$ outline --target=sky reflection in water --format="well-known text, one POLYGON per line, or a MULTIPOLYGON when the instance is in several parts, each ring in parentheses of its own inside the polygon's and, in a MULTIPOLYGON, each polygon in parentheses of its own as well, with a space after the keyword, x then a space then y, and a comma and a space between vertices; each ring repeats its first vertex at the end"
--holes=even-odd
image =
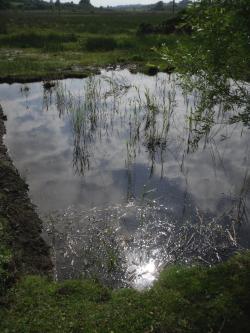
MULTIPOLYGON (((233 219, 232 215, 237 213, 241 201, 246 209, 249 209, 249 194, 246 188, 249 184, 249 131, 240 124, 228 125, 223 116, 218 116, 209 134, 194 144, 197 131, 191 131, 189 117, 197 101, 194 95, 186 96, 176 82, 176 77, 159 74, 155 77, 150 77, 140 74, 132 74, 124 70, 118 71, 102 72, 102 75, 92 79, 70 79, 58 82, 51 90, 44 90, 42 83, 25 84, 0 85, 0 101, 8 118, 5 141, 16 166, 29 185, 31 198, 42 215, 55 215, 66 216, 58 219, 62 223, 77 224, 81 219, 85 221, 78 229, 74 227, 67 231, 71 235, 78 257, 82 243, 82 238, 76 235, 86 233, 86 222, 79 212, 90 215, 99 221, 99 230, 105 209, 118 205, 126 218, 117 217, 115 223, 111 217, 106 217, 108 227, 116 225, 120 237, 127 242, 126 249, 127 263, 131 284, 139 287, 152 283, 161 265, 168 261, 166 252, 162 251, 168 240, 160 241, 152 247, 152 240, 161 232, 159 220, 178 223, 199 220, 197 212, 205 219, 218 218, 224 214, 228 221, 233 219), (147 246, 151 250, 143 253, 138 234, 145 239, 140 222, 135 216, 135 211, 125 208, 132 202, 136 210, 147 210, 149 202, 167 208, 148 223, 151 224, 147 246), (96 207, 98 207, 100 218, 96 218, 96 207), (136 256, 141 260, 131 259, 136 256), (137 243, 133 240, 137 237, 137 243)), ((56 254, 65 246, 70 248, 68 239, 57 224, 58 241, 56 254)), ((73 249, 68 258, 73 269, 66 268, 67 273, 59 272, 62 276, 74 276, 75 266, 73 249)), ((245 226, 241 243, 249 245, 249 230, 245 226)), ((65 252, 59 261, 61 266, 66 266, 65 252)))

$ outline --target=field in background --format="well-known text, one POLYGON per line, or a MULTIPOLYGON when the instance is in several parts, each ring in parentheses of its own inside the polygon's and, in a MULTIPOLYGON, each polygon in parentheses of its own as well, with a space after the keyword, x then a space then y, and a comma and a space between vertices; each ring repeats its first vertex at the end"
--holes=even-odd
POLYGON ((161 61, 160 56, 151 48, 160 47, 163 43, 174 48, 178 39, 189 39, 183 35, 151 33, 140 33, 140 27, 154 27, 169 19, 171 14, 167 12, 97 12, 89 13, 77 11, 4 11, 0 12, 0 77, 26 77, 58 75, 57 73, 68 72, 71 76, 74 72, 79 75, 85 66, 103 66, 117 64, 136 64, 139 69, 146 71, 154 65, 160 65, 164 70, 164 65, 161 61))

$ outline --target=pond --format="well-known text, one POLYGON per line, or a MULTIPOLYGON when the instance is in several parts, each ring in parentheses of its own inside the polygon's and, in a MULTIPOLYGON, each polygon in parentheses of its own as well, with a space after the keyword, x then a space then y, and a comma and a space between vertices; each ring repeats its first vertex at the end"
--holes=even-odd
POLYGON ((197 116, 196 108, 199 103, 199 92, 186 93, 179 84, 179 76, 160 73, 152 77, 141 74, 133 74, 126 70, 103 70, 101 74, 84 79, 69 79, 50 83, 0 84, 0 102, 7 117, 5 142, 16 167, 29 186, 31 198, 44 222, 44 236, 52 248, 55 266, 55 278, 62 279, 84 276, 97 278, 109 285, 116 287, 127 285, 142 289, 152 284, 162 267, 174 262, 190 263, 197 262, 210 265, 225 259, 237 249, 250 246, 250 229, 248 223, 248 214, 250 206, 250 185, 249 168, 250 164, 249 129, 240 123, 231 123, 230 118, 236 110, 224 112, 223 105, 216 105, 207 117, 197 116))

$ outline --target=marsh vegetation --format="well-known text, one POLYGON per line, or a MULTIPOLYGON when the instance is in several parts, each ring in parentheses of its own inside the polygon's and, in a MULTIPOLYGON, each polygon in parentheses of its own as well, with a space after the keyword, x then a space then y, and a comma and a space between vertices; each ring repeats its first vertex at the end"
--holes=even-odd
MULTIPOLYGON (((88 1, 81 1, 81 11, 73 5, 51 5, 48 11, 5 11, 0 29, 0 75, 3 82, 19 79, 25 84, 0 85, 1 103, 5 113, 0 120, 0 130, 5 134, 4 119, 7 131, 4 141, 21 176, 29 186, 31 198, 43 220, 43 236, 51 250, 54 282, 35 276, 25 276, 14 284, 21 274, 48 272, 51 268, 47 247, 40 237, 40 230, 31 224, 41 247, 31 251, 35 259, 25 250, 33 247, 33 240, 28 241, 29 217, 36 216, 26 194, 25 184, 8 160, 0 161, 1 182, 0 195, 0 301, 1 329, 7 332, 129 332, 249 332, 249 254, 242 252, 250 247, 249 209, 250 205, 249 94, 249 1, 201 0, 173 17, 163 3, 157 3, 158 10, 126 12, 94 9, 88 1), (15 186, 8 180, 11 172, 17 180, 15 186), (20 185, 23 190, 24 200, 20 199, 20 185), (67 76, 75 79, 58 80, 67 76), (18 227, 25 220, 25 228, 18 227), (138 69, 150 75, 139 74, 138 69)), ((1 150, 6 160, 6 149, 1 143, 1 150)))
MULTIPOLYGON (((24 79, 39 77, 49 77, 60 78, 60 73, 70 74, 75 76, 86 73, 86 66, 95 67, 120 64, 120 65, 137 64, 138 68, 147 70, 147 64, 159 65, 159 56, 151 49, 156 46, 160 47, 163 42, 174 47, 176 43, 176 37, 172 35, 167 36, 158 32, 147 34, 140 34, 139 27, 143 23, 154 26, 166 20, 171 14, 159 12, 100 12, 89 13, 76 11, 63 11, 60 15, 53 11, 35 11, 31 12, 23 11, 16 12, 12 11, 7 12, 3 11, 0 15, 0 19, 4 27, 0 33, 0 77, 14 77, 24 79)), ((187 39, 183 34, 180 39, 187 39)))

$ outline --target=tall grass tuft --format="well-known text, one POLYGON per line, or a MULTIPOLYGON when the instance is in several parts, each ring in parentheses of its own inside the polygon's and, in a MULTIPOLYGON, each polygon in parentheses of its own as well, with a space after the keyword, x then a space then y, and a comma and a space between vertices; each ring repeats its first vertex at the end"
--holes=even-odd
POLYGON ((0 42, 2 46, 14 47, 25 48, 53 48, 53 45, 60 45, 63 43, 75 42, 77 39, 76 35, 72 34, 60 34, 51 32, 47 33, 31 32, 21 32, 23 33, 9 34, 8 36, 4 36, 0 38, 0 42))
POLYGON ((88 38, 87 39, 85 45, 86 50, 91 51, 109 51, 114 50, 118 46, 116 41, 114 38, 110 37, 90 37, 88 38))

